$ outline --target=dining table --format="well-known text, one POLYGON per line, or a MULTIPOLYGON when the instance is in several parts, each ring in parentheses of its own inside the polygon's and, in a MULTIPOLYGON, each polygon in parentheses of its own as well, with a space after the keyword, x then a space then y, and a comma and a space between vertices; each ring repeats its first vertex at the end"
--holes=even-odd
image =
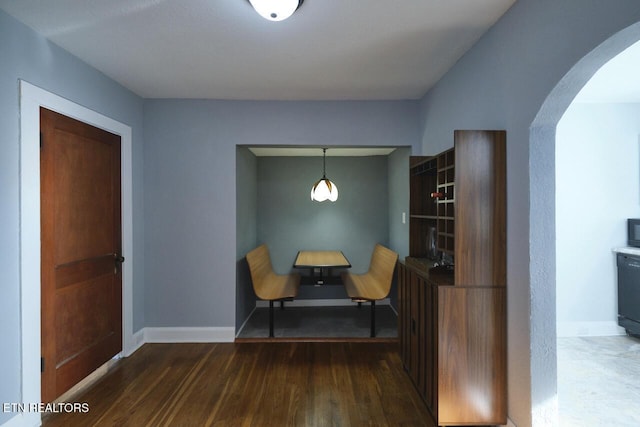
POLYGON ((333 279, 336 278, 330 274, 333 268, 352 268, 350 263, 341 250, 300 250, 297 255, 293 266, 294 268, 303 269, 305 268, 310 270, 312 283, 316 286, 324 285, 327 278, 333 279))

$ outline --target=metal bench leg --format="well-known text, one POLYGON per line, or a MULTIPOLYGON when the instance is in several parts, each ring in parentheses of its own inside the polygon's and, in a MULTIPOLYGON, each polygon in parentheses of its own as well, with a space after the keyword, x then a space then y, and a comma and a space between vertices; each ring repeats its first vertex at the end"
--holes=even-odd
POLYGON ((269 300, 269 337, 274 337, 274 307, 273 300, 269 300))
POLYGON ((280 309, 283 310, 284 310, 284 300, 281 300, 280 303, 280 309))
POLYGON ((372 300, 371 303, 371 326, 370 337, 375 337, 375 300, 372 300))

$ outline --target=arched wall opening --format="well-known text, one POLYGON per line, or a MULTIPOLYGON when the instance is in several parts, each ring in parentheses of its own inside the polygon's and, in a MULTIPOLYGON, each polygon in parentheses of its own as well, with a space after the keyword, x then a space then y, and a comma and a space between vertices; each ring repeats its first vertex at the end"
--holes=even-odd
POLYGON ((557 425, 556 279, 556 257, 555 190, 556 186, 555 165, 556 126, 577 94, 601 66, 640 39, 640 22, 617 33, 605 41, 575 64, 548 95, 530 127, 529 144, 530 203, 529 210, 530 230, 530 314, 531 388, 532 392, 531 399, 533 425, 557 425))

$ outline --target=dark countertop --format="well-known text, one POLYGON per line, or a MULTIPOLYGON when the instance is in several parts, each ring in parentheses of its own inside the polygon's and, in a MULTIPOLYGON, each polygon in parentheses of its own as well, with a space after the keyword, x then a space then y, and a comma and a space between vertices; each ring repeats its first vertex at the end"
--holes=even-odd
POLYGON ((431 260, 424 258, 406 257, 404 263, 407 267, 418 273, 437 286, 454 286, 454 281, 453 266, 433 266, 436 264, 436 260, 431 260))

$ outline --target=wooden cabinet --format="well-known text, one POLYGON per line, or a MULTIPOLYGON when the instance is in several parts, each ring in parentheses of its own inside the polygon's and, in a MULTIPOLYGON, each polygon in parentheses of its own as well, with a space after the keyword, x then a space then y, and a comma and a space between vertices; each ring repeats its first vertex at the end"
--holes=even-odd
POLYGON ((456 156, 455 174, 457 202, 455 208, 455 234, 456 238, 455 261, 455 273, 456 285, 483 286, 506 286, 506 131, 455 131, 454 136, 456 156))
POLYGON ((437 156, 437 198, 435 199, 437 204, 437 244, 438 250, 451 254, 454 253, 455 232, 454 228, 455 220, 454 216, 455 200, 455 149, 450 149, 437 156))
POLYGON ((437 381, 436 345, 437 331, 437 289, 428 284, 425 277, 399 261, 397 270, 399 289, 399 326, 400 330, 399 335, 402 358, 404 365, 416 388, 432 413, 436 412, 437 381))
POLYGON ((416 258, 437 257, 430 253, 427 246, 429 228, 434 227, 436 231, 436 250, 454 255, 455 231, 455 149, 450 149, 436 156, 411 156, 410 163, 410 256, 416 258))
POLYGON ((440 333, 437 344, 438 382, 438 400, 437 421, 438 425, 501 425, 506 424, 507 402, 506 397, 506 311, 504 287, 485 288, 475 287, 437 286, 437 326, 440 333))
POLYGON ((504 131, 455 131, 454 148, 436 157, 436 191, 441 194, 436 204, 439 248, 453 255, 454 270, 439 267, 427 269, 411 255, 398 265, 399 319, 399 334, 402 359, 406 370, 430 411, 437 425, 487 425, 506 424, 506 244, 505 161, 506 139, 504 131))
POLYGON ((437 205, 431 194, 437 191, 437 158, 425 156, 412 156, 410 160, 410 207, 409 211, 410 223, 410 231, 409 252, 410 256, 417 258, 426 258, 428 254, 427 239, 429 228, 437 226, 437 205))

